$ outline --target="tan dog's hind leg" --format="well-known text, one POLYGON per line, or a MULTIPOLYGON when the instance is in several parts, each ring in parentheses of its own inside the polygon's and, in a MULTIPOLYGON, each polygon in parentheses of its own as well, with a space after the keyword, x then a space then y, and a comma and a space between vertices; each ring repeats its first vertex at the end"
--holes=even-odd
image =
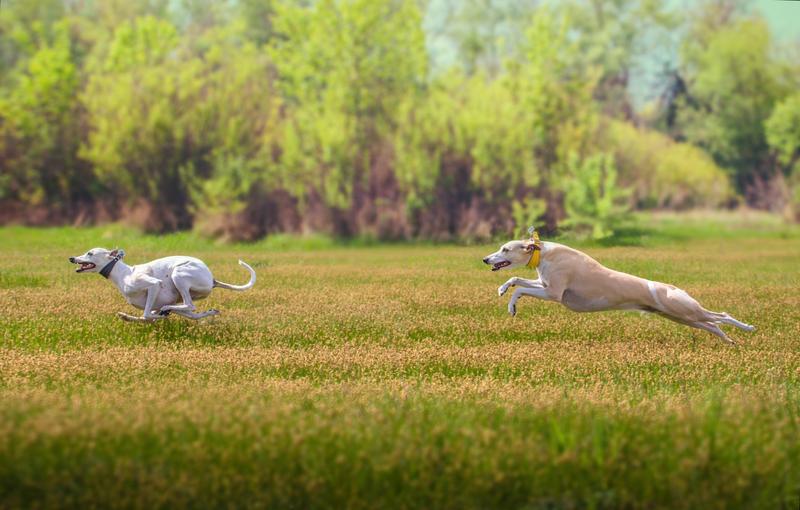
POLYGON ((724 341, 731 345, 736 345, 736 342, 729 338, 716 324, 709 322, 698 322, 696 323, 688 323, 686 324, 700 329, 708 331, 722 339, 724 341))
POLYGON ((735 319, 725 312, 710 312, 709 310, 708 314, 712 317, 712 321, 719 324, 724 324, 731 325, 743 330, 750 332, 754 331, 756 328, 753 326, 742 322, 735 319))
POLYGON ((720 322, 728 323, 737 322, 728 315, 709 311, 702 307, 697 301, 684 291, 675 287, 654 282, 648 282, 649 289, 655 301, 658 314, 673 321, 710 332, 731 345, 736 345, 716 324, 720 322))

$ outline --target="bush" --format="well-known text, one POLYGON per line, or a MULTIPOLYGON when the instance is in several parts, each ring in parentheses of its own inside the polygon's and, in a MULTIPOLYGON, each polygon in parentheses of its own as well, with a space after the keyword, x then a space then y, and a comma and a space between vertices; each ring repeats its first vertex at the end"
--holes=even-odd
POLYGON ((688 143, 677 143, 665 135, 651 130, 637 128, 629 123, 616 120, 606 120, 608 129, 603 130, 600 145, 614 154, 619 171, 620 183, 632 188, 634 203, 641 207, 667 207, 681 209, 692 207, 713 207, 721 205, 733 196, 729 181, 724 171, 702 150, 688 143))
POLYGON ((630 209, 629 202, 630 190, 617 185, 617 171, 611 154, 596 154, 581 161, 574 153, 570 159, 570 177, 564 184, 566 219, 562 224, 566 228, 595 239, 600 239, 611 236, 618 227, 629 217, 630 209))

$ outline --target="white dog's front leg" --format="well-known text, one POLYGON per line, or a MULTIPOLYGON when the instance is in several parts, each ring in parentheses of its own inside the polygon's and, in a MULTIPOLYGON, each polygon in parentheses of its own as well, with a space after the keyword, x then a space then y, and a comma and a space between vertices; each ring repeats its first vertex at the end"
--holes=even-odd
POLYGON ((517 277, 512 277, 505 283, 498 288, 498 295, 502 296, 506 293, 509 288, 513 286, 517 286, 525 288, 543 288, 543 285, 540 279, 534 280, 525 279, 517 277))
POLYGON ((513 293, 508 305, 508 311, 511 316, 516 316, 516 304, 518 299, 523 296, 530 296, 550 301, 550 300, 554 300, 549 296, 547 292, 542 286, 538 288, 519 288, 513 293))
POLYGON ((143 314, 143 319, 149 321, 153 321, 164 318, 165 316, 154 313, 152 309, 160 289, 160 283, 158 280, 151 278, 153 283, 147 288, 147 296, 143 314))

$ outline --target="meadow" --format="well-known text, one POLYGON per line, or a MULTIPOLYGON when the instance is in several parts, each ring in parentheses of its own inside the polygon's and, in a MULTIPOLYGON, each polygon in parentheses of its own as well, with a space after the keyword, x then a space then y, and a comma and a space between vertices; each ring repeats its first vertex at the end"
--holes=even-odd
POLYGON ((19 227, 0 228, 0 507, 77 508, 686 508, 798 508, 800 492, 800 231, 768 219, 668 217, 646 220, 608 243, 576 243, 607 266, 680 286, 713 310, 724 311, 759 328, 753 333, 727 329, 739 345, 731 349, 710 334, 639 313, 576 314, 556 304, 522 298, 513 319, 495 289, 515 272, 491 273, 480 259, 496 246, 381 245, 364 242, 339 243, 322 238, 273 237, 255 244, 219 245, 188 234, 144 236, 121 227, 31 229, 19 227), (95 246, 124 247, 130 264, 180 252, 204 259, 219 280, 241 284, 248 276, 235 262, 242 257, 258 271, 257 287, 243 294, 218 289, 198 306, 222 310, 221 316, 195 323, 175 317, 150 325, 122 323, 115 312, 135 313, 113 286, 97 274, 76 274, 66 258, 95 246))

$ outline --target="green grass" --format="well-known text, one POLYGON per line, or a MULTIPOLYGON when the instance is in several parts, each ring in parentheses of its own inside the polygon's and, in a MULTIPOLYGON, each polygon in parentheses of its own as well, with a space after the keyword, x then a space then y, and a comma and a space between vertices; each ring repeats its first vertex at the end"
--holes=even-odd
POLYGON ((154 238, 117 226, 82 229, 0 228, 0 507, 121 508, 231 507, 294 508, 796 508, 800 501, 800 231, 765 216, 661 216, 644 216, 609 242, 569 241, 609 266, 683 287, 710 309, 723 310, 759 328, 755 333, 728 331, 740 344, 731 349, 708 334, 650 316, 623 313, 577 314, 553 304, 521 299, 517 318, 508 317, 496 289, 511 273, 490 273, 479 259, 495 246, 386 245, 284 236, 249 245, 219 245, 187 233, 154 238), (248 260, 260 273, 256 288, 244 294, 217 290, 199 306, 223 310, 215 319, 193 323, 176 317, 151 325, 122 323, 114 315, 121 309, 135 314, 109 282, 96 275, 76 275, 66 258, 95 246, 124 247, 130 264, 174 253, 194 254, 207 261, 218 279, 239 283, 247 277, 235 260, 248 260))

